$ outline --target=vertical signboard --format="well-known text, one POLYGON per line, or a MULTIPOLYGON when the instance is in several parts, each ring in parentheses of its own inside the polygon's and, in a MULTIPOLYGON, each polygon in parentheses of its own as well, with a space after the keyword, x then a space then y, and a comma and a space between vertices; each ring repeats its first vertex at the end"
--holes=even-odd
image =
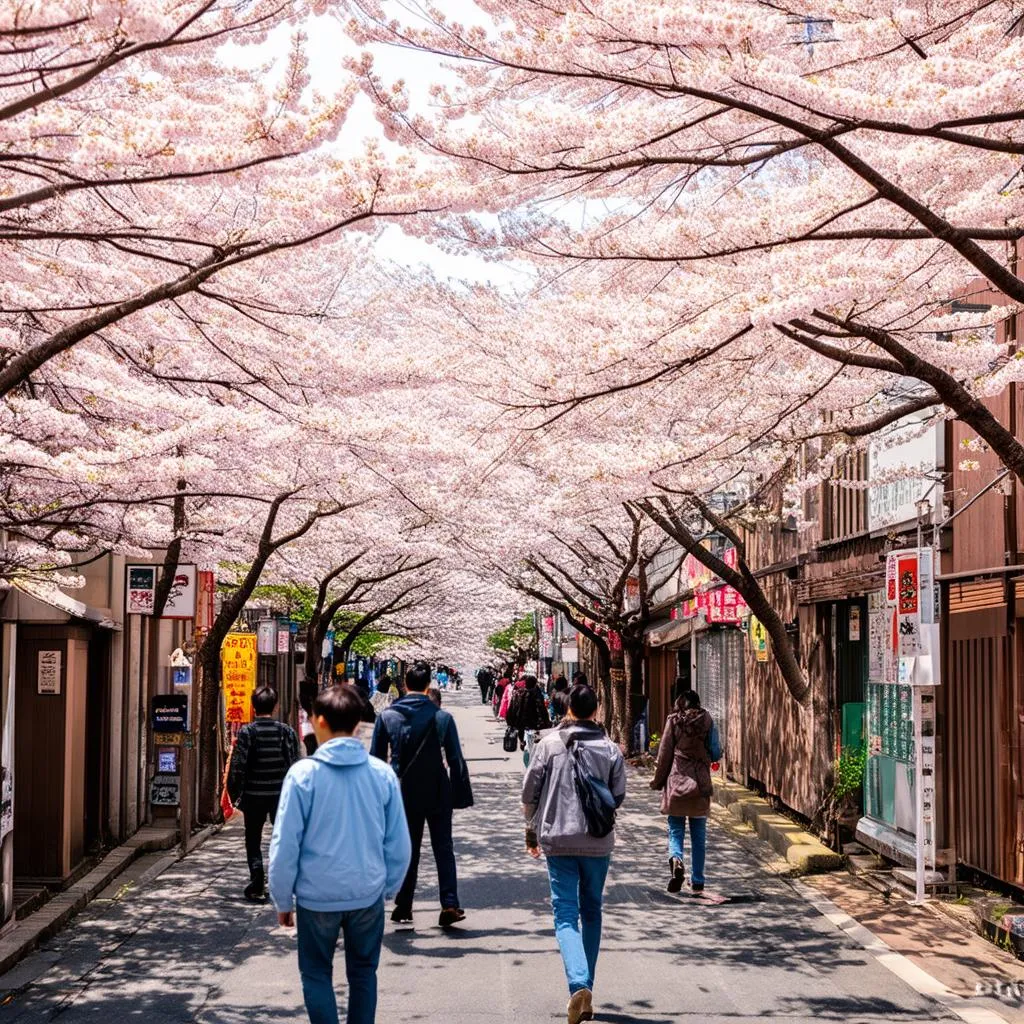
POLYGON ((197 604, 195 625, 197 630, 208 633, 214 623, 216 586, 214 573, 210 571, 198 571, 197 576, 197 604))
POLYGON ((271 655, 275 653, 275 635, 276 625, 273 619, 261 619, 257 625, 257 650, 260 655, 271 655))
POLYGON ((255 687, 257 675, 257 658, 256 635, 251 633, 231 633, 226 637, 221 650, 223 686, 226 723, 235 729, 250 721, 252 717, 251 697, 255 687))

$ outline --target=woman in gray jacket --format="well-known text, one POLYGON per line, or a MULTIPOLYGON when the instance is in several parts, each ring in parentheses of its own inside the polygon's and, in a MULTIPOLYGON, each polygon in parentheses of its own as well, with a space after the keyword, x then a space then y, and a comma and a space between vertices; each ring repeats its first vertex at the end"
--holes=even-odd
POLYGON ((607 786, 617 808, 625 797, 626 778, 623 754, 595 720, 598 704, 596 693, 586 684, 574 686, 569 695, 569 713, 564 723, 537 744, 524 779, 522 797, 527 822, 526 843, 528 855, 537 858, 546 854, 556 935, 563 961, 570 993, 567 1015, 568 1024, 593 1019, 592 992, 601 936, 603 892, 614 842, 614 830, 599 838, 591 834, 575 785, 572 748, 576 749, 589 775, 607 786))

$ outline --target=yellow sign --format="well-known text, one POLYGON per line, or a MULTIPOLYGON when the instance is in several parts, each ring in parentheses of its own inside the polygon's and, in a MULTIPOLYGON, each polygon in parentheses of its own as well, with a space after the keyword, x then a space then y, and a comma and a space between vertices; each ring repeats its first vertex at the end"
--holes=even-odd
POLYGON ((766 662, 769 660, 768 649, 768 634, 763 624, 755 617, 751 615, 750 622, 750 632, 751 644, 758 662, 766 662))
POLYGON ((230 724, 244 724, 252 720, 251 698, 256 685, 257 673, 257 638, 255 633, 229 633, 225 639, 221 649, 222 675, 226 722, 230 724))
POLYGON ((181 733, 154 733, 153 739, 156 746, 167 745, 177 746, 182 744, 185 734, 181 733))

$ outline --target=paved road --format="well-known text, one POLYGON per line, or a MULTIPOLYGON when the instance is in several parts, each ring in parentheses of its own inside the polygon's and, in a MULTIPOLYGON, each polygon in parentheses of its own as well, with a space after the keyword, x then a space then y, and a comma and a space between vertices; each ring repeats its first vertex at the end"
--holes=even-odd
MULTIPOLYGON (((597 1020, 614 1024, 673 1024, 682 1020, 713 1024, 777 1017, 794 1024, 816 1021, 918 1021, 948 1019, 947 1011, 913 991, 812 909, 785 881, 764 871, 744 843, 711 825, 708 888, 730 897, 719 906, 663 893, 664 833, 645 780, 632 778, 607 894, 605 937, 596 986, 597 1020)), ((277 928, 272 910, 248 905, 241 898, 244 876, 241 829, 232 824, 195 853, 151 881, 93 906, 59 937, 0 980, 2 1022, 213 1024, 303 1020, 293 934, 277 928)), ((523 856, 517 795, 522 762, 502 753, 499 730, 467 691, 451 696, 474 779, 477 807, 458 815, 456 829, 462 900, 470 917, 456 935, 438 931, 432 863, 423 872, 416 932, 388 932, 381 970, 380 1022, 539 1022, 563 1020, 566 992, 550 919, 544 868, 523 856)))

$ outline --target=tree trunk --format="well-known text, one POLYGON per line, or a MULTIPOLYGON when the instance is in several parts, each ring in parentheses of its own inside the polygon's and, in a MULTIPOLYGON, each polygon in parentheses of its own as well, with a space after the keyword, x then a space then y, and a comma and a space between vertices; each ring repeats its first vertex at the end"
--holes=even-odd
POLYGON ((609 732, 613 742, 617 743, 624 753, 628 751, 629 735, 628 684, 624 648, 620 637, 609 645, 610 652, 609 673, 609 685, 611 701, 611 719, 609 732))
POLYGON ((624 644, 626 667, 626 685, 627 707, 628 739, 631 750, 633 741, 633 731, 642 709, 643 679, 642 663, 643 655, 643 645, 638 641, 634 640, 624 644))

